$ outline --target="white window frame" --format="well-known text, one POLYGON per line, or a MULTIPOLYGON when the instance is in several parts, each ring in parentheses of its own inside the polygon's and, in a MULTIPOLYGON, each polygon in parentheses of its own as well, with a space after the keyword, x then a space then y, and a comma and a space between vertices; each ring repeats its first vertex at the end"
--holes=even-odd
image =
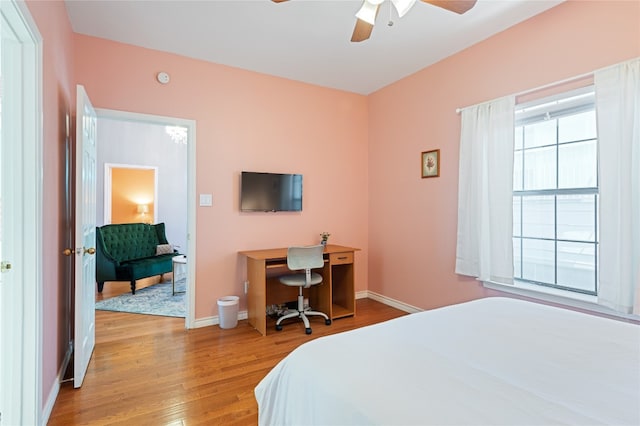
MULTIPOLYGON (((566 195, 595 195, 594 214, 595 219, 594 230, 594 241, 564 240, 557 235, 558 223, 554 220, 554 238, 548 238, 523 235, 522 228, 518 234, 514 234, 514 240, 520 239, 520 254, 523 254, 523 242, 527 240, 544 241, 554 242, 554 282, 540 282, 517 277, 513 279, 522 284, 530 284, 534 289, 538 287, 546 287, 571 293, 581 293, 597 297, 598 279, 598 196, 599 192, 598 183, 598 171, 596 165, 596 187, 559 188, 560 165, 559 161, 560 147, 585 141, 559 142, 557 139, 547 147, 556 147, 556 187, 549 189, 527 189, 523 188, 513 191, 514 199, 519 196, 522 202, 527 197, 541 196, 554 197, 554 214, 557 218, 557 198, 566 195), (595 287, 591 290, 565 286, 558 282, 558 243, 571 243, 592 244, 594 249, 594 281, 595 287)), ((591 111, 595 112, 595 88, 592 84, 578 89, 564 91, 553 96, 522 104, 517 106, 515 111, 516 117, 514 130, 520 126, 524 132, 524 126, 591 111)), ((534 150, 545 147, 537 147, 528 148, 524 146, 514 152, 521 151, 523 164, 526 164, 528 150, 534 150)), ((524 183, 526 169, 522 167, 522 182, 524 183)), ((519 255, 521 261, 523 266, 525 260, 519 255)), ((524 214, 522 207, 519 214, 524 214)), ((521 135, 525 144, 524 135, 521 135)))
MULTIPOLYGON (((614 317, 637 321, 638 317, 634 315, 617 312, 602 306, 597 303, 597 295, 587 294, 557 288, 534 284, 524 281, 515 278, 513 284, 507 284, 488 281, 483 281, 483 286, 489 289, 513 294, 517 296, 534 299, 549 303, 563 305, 596 313, 614 317)), ((525 112, 519 113, 516 117, 515 126, 520 125, 523 120, 534 119, 535 115, 540 113, 534 107, 525 112)), ((555 96, 555 100, 569 97, 572 93, 578 94, 582 91, 594 91, 593 85, 589 85, 580 89, 563 91, 555 96)), ((528 102, 516 106, 516 112, 533 105, 540 104, 541 100, 528 102)), ((558 105, 558 109, 562 109, 566 110, 568 103, 562 105, 558 105)), ((576 103, 576 112, 581 108, 579 99, 576 103)), ((546 96, 545 101, 553 101, 554 99, 546 96)), ((553 117, 553 108, 549 108, 550 115, 553 117)))
MULTIPOLYGON (((584 309, 593 310, 598 308, 596 295, 586 294, 543 285, 535 284, 515 278, 513 284, 507 284, 484 281, 484 286, 491 289, 515 294, 526 297, 542 300, 547 302, 558 303, 584 309)), ((593 92, 593 86, 588 86, 575 90, 564 91, 556 95, 518 105, 516 107, 515 127, 527 122, 535 122, 542 114, 551 117, 559 111, 575 108, 575 113, 584 108, 584 101, 579 99, 572 103, 564 102, 554 102, 582 94, 586 92, 593 92)), ((595 107, 592 103, 588 108, 595 107)), ((601 310, 609 314, 610 311, 601 310)))

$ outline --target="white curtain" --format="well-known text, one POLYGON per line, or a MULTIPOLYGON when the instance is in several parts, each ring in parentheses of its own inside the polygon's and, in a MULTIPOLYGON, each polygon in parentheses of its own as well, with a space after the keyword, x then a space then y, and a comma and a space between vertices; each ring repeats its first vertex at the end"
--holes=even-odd
POLYGON ((494 101, 466 108, 462 111, 459 172, 457 249, 456 256, 456 273, 476 277, 483 281, 490 281, 513 284, 513 169, 514 147, 514 108, 515 98, 511 96, 494 101))
POLYGON ((596 106, 599 146, 600 222, 600 259, 598 303, 620 312, 640 314, 640 304, 637 300, 640 296, 640 59, 595 72, 596 106))

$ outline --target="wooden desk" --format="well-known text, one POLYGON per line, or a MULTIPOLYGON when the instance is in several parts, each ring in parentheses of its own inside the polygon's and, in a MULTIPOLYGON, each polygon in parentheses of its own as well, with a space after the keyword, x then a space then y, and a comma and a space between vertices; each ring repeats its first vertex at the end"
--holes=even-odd
MULTIPOLYGON (((248 322, 263 335, 267 335, 266 322, 266 306, 297 300, 298 289, 280 284, 278 277, 291 272, 287 267, 287 248, 242 251, 238 252, 247 257, 247 277, 248 283, 247 300, 248 322)), ((325 263, 323 268, 314 270, 323 276, 323 283, 304 290, 312 308, 325 313, 333 320, 338 318, 355 315, 354 260, 354 253, 357 249, 349 247, 328 244, 325 248, 324 255, 325 263)))

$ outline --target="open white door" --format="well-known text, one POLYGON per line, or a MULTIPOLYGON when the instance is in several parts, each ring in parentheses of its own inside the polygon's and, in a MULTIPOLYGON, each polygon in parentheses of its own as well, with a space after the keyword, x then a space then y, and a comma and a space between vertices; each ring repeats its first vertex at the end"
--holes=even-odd
POLYGON ((96 146, 97 140, 96 133, 97 119, 96 114, 83 86, 77 85, 76 135, 76 180, 75 203, 76 207, 75 218, 75 252, 76 256, 75 269, 75 319, 74 342, 74 388, 81 387, 95 344, 95 290, 96 286, 95 277, 96 259, 95 254, 96 198, 96 159, 97 151, 96 146))

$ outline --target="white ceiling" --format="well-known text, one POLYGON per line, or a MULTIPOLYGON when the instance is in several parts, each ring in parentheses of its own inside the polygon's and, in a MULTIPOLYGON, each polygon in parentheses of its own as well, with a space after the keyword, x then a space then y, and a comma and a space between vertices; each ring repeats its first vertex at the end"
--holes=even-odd
POLYGON ((556 5, 564 0, 479 0, 473 9, 462 16, 419 1, 403 18, 399 19, 393 10, 393 25, 388 27, 390 9, 388 0, 382 5, 371 38, 361 43, 350 43, 356 13, 361 5, 362 0, 292 0, 278 4, 265 0, 172 0, 65 0, 72 27, 75 32, 286 78, 361 94, 368 94, 413 73, 556 5))

